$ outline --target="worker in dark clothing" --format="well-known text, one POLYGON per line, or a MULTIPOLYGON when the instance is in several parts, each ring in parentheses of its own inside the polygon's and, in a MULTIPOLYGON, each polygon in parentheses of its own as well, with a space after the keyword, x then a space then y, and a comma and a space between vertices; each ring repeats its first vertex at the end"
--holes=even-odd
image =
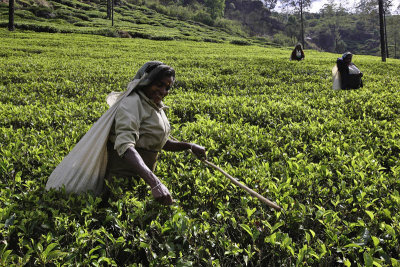
POLYGON ((363 74, 356 66, 352 61, 352 57, 353 55, 349 52, 347 52, 342 55, 342 57, 337 59, 337 68, 340 74, 341 89, 357 89, 364 86, 361 77, 362 79, 363 74))

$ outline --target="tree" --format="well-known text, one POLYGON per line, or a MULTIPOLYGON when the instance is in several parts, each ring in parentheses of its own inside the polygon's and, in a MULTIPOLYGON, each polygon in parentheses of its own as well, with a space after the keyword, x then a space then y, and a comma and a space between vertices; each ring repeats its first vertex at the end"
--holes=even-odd
POLYGON ((285 26, 285 32, 289 37, 293 39, 298 40, 299 36, 298 29, 298 23, 296 17, 292 15, 292 16, 289 17, 287 22, 285 26))
POLYGON ((385 62, 386 60, 386 55, 385 51, 386 51, 385 41, 384 22, 384 15, 383 0, 378 0, 379 8, 379 16, 380 34, 381 52, 382 61, 385 62))
POLYGON ((300 15, 301 31, 300 36, 301 34, 301 40, 303 47, 305 47, 304 34, 304 18, 303 14, 305 10, 309 7, 314 0, 281 0, 281 2, 285 5, 289 6, 289 5, 293 7, 299 11, 300 15))
POLYGON ((346 44, 342 39, 340 32, 340 26, 341 16, 347 15, 342 6, 338 6, 331 0, 321 8, 320 13, 328 27, 331 31, 327 31, 326 28, 322 28, 320 35, 330 36, 330 39, 326 38, 327 43, 333 43, 331 44, 325 44, 324 48, 329 48, 329 51, 334 52, 342 52, 346 48, 346 44))
POLYGON ((400 40, 399 36, 400 20, 400 15, 398 12, 399 10, 394 12, 394 13, 387 17, 387 35, 388 40, 386 43, 391 53, 393 58, 399 58, 397 53, 398 49, 397 48, 400 40))
POLYGON ((113 0, 107 0, 107 17, 105 18, 110 19, 111 19, 112 15, 111 13, 112 5, 111 1, 113 0))
POLYGON ((111 0, 112 4, 111 2, 111 14, 112 26, 114 26, 114 0, 111 0))
POLYGON ((266 8, 270 10, 274 9, 277 3, 277 0, 261 0, 266 8))
POLYGON ((14 0, 9 0, 9 23, 8 27, 9 31, 14 31, 15 27, 14 24, 14 0))
POLYGON ((388 40, 386 22, 386 14, 390 14, 390 8, 392 5, 393 0, 385 0, 384 2, 384 6, 383 11, 384 11, 383 15, 384 23, 384 32, 385 36, 386 52, 388 59, 389 57, 388 40))
POLYGON ((226 0, 205 0, 204 2, 207 8, 208 8, 212 18, 215 19, 223 16, 224 15, 225 1, 226 0))

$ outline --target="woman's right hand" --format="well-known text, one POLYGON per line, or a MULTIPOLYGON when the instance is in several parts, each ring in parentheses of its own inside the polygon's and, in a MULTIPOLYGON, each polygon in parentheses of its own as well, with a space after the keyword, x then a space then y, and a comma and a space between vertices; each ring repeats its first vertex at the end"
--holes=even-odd
POLYGON ((152 194, 155 199, 155 200, 164 205, 170 205, 174 202, 170 193, 166 186, 160 182, 160 183, 155 186, 151 189, 152 194))

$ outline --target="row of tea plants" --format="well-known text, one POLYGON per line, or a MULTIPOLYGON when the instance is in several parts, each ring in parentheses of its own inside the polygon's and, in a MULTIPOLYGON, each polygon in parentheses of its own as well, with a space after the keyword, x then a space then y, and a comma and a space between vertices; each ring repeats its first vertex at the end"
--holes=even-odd
POLYGON ((14 32, 0 31, 0 265, 85 266, 89 265, 178 266, 400 266, 400 161, 400 77, 400 62, 393 60, 383 63, 376 57, 356 55, 352 58, 364 73, 365 88, 353 91, 332 91, 331 86, 331 70, 338 55, 307 50, 305 62, 289 62, 290 49, 283 49, 183 41, 156 41, 140 39, 117 39, 93 36, 14 32), (178 73, 175 87, 165 101, 170 108, 168 113, 175 138, 195 142, 206 147, 210 160, 261 194, 279 204, 284 211, 272 210, 233 185, 221 174, 210 169, 187 152, 161 154, 156 173, 170 189, 176 202, 172 207, 164 207, 155 202, 144 182, 116 179, 110 184, 112 195, 107 204, 90 194, 70 195, 55 191, 46 192, 44 186, 52 170, 107 108, 104 97, 112 91, 122 91, 140 66, 148 60, 160 60, 173 66, 178 73))

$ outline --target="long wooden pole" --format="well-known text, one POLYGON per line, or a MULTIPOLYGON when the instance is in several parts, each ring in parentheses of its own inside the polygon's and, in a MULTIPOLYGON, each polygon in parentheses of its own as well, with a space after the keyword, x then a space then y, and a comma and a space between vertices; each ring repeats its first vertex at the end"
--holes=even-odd
POLYGON ((243 189, 253 196, 257 198, 264 203, 273 208, 279 211, 281 210, 281 207, 279 206, 275 203, 269 200, 256 192, 245 185, 239 182, 238 180, 231 176, 222 169, 214 164, 204 159, 202 161, 206 164, 221 172, 223 174, 228 178, 236 185, 243 189))

